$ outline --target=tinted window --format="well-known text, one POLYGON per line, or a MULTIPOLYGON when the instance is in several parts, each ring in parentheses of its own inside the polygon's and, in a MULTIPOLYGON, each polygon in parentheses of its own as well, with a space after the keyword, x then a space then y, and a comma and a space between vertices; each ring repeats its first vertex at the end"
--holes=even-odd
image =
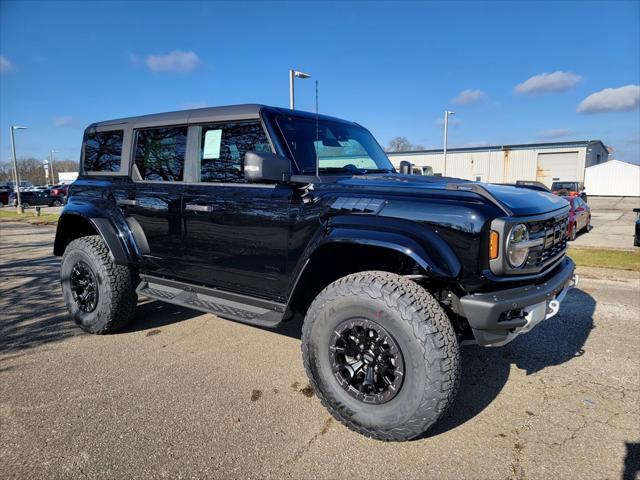
POLYGON ((249 151, 257 151, 270 152, 271 148, 260 122, 231 123, 203 126, 200 147, 200 169, 200 182, 217 182, 240 183, 245 182, 244 175, 244 154, 249 151))
POLYGON ((120 168, 123 140, 124 133, 122 129, 112 131, 94 132, 86 134, 86 139, 84 147, 84 171, 89 172, 117 172, 120 168))
POLYGON ((162 181, 182 181, 184 167, 187 137, 187 126, 182 127, 173 127, 139 130, 137 133, 135 159, 135 164, 143 180, 162 181))

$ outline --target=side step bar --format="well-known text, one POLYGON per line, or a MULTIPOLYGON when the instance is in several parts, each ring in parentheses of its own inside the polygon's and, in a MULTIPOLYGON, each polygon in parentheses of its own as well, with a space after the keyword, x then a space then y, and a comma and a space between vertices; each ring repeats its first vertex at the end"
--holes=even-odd
POLYGON ((276 326, 282 321, 286 308, 285 304, 278 303, 216 289, 192 285, 177 281, 163 278, 141 275, 141 281, 136 290, 138 294, 154 299, 205 312, 214 314, 227 319, 271 328, 276 326))

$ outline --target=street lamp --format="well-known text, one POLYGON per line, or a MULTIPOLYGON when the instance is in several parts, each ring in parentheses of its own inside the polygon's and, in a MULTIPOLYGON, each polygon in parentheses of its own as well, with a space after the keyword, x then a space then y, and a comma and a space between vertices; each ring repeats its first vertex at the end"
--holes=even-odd
POLYGON ((54 174, 54 153, 58 153, 58 152, 54 150, 50 150, 50 168, 51 180, 52 184, 56 184, 54 174))
POLYGON ((16 194, 17 205, 17 209, 19 212, 21 207, 20 188, 20 180, 17 165, 15 144, 14 131, 17 130, 24 130, 28 127, 20 126, 11 126, 11 139, 13 160, 14 174, 15 182, 14 186, 16 194))
POLYGON ((452 111, 445 111, 444 122, 444 147, 443 151, 444 157, 444 175, 447 176, 447 153, 448 133, 448 121, 449 115, 453 115, 456 113, 452 111))
POLYGON ((290 109, 293 110, 295 102, 294 101, 294 78, 307 79, 311 77, 311 75, 303 72, 291 69, 289 71, 289 83, 290 109))

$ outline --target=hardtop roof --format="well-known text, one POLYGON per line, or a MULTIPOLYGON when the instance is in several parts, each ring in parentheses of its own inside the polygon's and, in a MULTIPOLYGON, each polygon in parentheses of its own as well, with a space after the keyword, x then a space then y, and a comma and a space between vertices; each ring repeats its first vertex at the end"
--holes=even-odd
MULTIPOLYGON (((317 118, 315 113, 257 104, 241 104, 235 105, 202 108, 121 118, 92 123, 88 128, 124 125, 132 125, 136 127, 177 124, 248 120, 260 117, 262 111, 268 111, 276 114, 293 115, 305 118, 317 118)), ((318 118, 324 120, 335 121, 343 123, 353 123, 335 117, 319 114, 318 118)))

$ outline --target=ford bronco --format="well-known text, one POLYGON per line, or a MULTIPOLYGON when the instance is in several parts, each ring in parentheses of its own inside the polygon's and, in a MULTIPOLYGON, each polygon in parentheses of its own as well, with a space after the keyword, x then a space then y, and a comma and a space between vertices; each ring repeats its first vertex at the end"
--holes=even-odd
POLYGON ((87 332, 104 335, 131 323, 139 296, 211 313, 227 319, 268 327, 294 319, 302 319, 302 356, 309 380, 317 396, 336 419, 362 434, 382 440, 407 440, 421 435, 444 415, 455 397, 460 375, 460 346, 467 341, 491 347, 504 345, 558 312, 560 302, 575 282, 574 262, 565 255, 569 206, 563 198, 521 186, 492 185, 451 178, 398 174, 369 131, 358 124, 322 115, 258 105, 238 105, 143 116, 95 123, 86 129, 82 146, 80 176, 69 188, 68 200, 58 224, 53 253, 61 257, 62 292, 71 317, 87 332))

